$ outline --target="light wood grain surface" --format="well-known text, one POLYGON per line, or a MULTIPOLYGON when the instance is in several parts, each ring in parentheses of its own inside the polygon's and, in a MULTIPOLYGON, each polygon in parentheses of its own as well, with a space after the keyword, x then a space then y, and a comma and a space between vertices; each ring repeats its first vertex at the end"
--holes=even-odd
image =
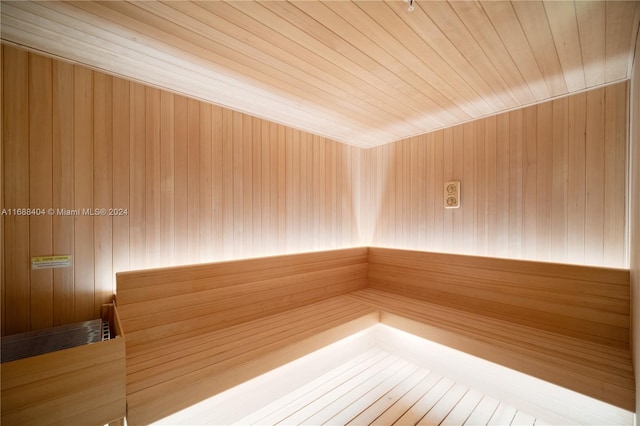
POLYGON ((8 334, 95 318, 102 304, 111 300, 117 271, 354 246, 359 246, 358 206, 361 150, 226 109, 3 45, 3 76, 4 208, 122 209, 126 215, 101 217, 52 215, 4 217, 3 316, 2 331, 8 334), (73 268, 30 271, 30 257, 56 254, 73 255, 73 268))
POLYGON ((628 267, 625 244, 626 224, 627 183, 628 83, 620 83, 599 89, 499 115, 372 149, 364 157, 363 165, 367 170, 367 180, 362 184, 370 207, 362 210, 366 244, 370 245, 490 256, 618 267, 628 267), (442 190, 445 181, 461 181, 461 206, 457 209, 444 209, 442 190))
POLYGON ((412 13, 403 2, 104 2, 10 2, 4 2, 2 37, 5 41, 177 92, 209 101, 328 138, 362 147, 372 147, 564 95, 628 79, 640 14, 636 1, 557 2, 535 1, 417 2, 412 13))

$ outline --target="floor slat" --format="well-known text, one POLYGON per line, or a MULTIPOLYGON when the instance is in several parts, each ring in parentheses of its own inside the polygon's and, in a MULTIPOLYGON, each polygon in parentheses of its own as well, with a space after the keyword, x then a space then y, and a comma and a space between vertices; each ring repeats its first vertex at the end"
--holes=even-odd
MULTIPOLYGON (((401 347, 402 351, 390 350, 379 342, 389 338, 386 331, 377 330, 375 346, 363 347, 361 352, 354 353, 332 369, 324 369, 324 373, 307 382, 300 382, 287 393, 286 378, 293 374, 297 377, 315 364, 299 364, 294 370, 278 372, 278 384, 285 388, 262 405, 252 404, 254 412, 238 413, 234 418, 235 424, 276 425, 381 425, 440 425, 447 426, 508 425, 525 426, 558 424, 558 414, 526 400, 518 389, 528 383, 518 376, 510 377, 506 372, 490 370, 497 380, 512 382, 513 391, 519 396, 515 398, 507 392, 497 392, 483 381, 471 380, 490 365, 461 355, 456 355, 434 345, 422 347, 414 340, 390 340, 394 348, 401 347), (442 358, 444 364, 435 360, 442 358)), ((189 421, 174 424, 231 424, 217 421, 214 410, 205 414, 201 411, 189 421)), ((557 399, 564 404, 583 404, 581 396, 573 394, 568 396, 552 394, 559 397, 544 400, 546 404, 557 399)), ((226 408, 236 407, 240 412, 248 401, 242 401, 242 393, 236 392, 235 400, 225 400, 226 408)), ((605 424, 602 422, 576 422, 575 412, 570 412, 563 424, 605 424)), ((545 391, 544 384, 536 384, 535 389, 529 389, 530 395, 545 391)), ((271 388, 264 377, 261 393, 269 393, 271 388)), ((606 424, 627 424, 613 421, 606 424)))

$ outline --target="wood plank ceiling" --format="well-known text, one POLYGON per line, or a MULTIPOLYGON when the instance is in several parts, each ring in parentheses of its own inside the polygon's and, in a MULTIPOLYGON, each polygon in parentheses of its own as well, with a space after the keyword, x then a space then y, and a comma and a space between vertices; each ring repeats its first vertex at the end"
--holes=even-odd
POLYGON ((301 1, 297 2, 207 1, 24 2, 2 1, 2 40, 115 74, 178 92, 356 146, 370 147, 628 78, 640 14, 640 3, 631 1, 418 1, 412 13, 402 1, 301 1))

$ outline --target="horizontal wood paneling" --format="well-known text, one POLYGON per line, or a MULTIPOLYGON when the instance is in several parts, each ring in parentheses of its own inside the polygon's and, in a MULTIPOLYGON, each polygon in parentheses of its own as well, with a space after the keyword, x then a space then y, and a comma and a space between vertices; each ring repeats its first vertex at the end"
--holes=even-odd
POLYGON ((629 348, 629 270, 612 269, 501 259, 377 248, 370 248, 369 267, 369 287, 384 290, 457 309, 498 319, 622 348, 629 348))
POLYGON ((117 303, 128 338, 127 344, 130 355, 138 345, 145 344, 145 351, 149 348, 148 342, 157 340, 157 344, 164 344, 163 338, 171 336, 174 341, 179 338, 186 338, 196 333, 215 330, 263 316, 283 311, 365 287, 367 275, 367 248, 322 252, 169 268, 125 272, 117 274, 117 303), (189 330, 188 335, 182 336, 180 330, 189 330))
POLYGON ((133 424, 146 424, 177 411, 327 344, 378 322, 378 314, 375 308, 351 300, 341 295, 366 287, 368 248, 355 248, 340 250, 119 273, 117 303, 122 325, 127 337, 127 379, 128 423, 133 424))
POLYGON ((360 245, 356 206, 359 195, 351 184, 359 179, 360 150, 355 148, 232 111, 3 45, 3 208, 45 208, 44 216, 3 215, 4 232, 3 333, 10 334, 98 317, 102 303, 109 302, 115 289, 115 273, 119 271, 355 246, 360 245), (75 258, 71 269, 30 271, 30 256, 70 254, 75 258), (122 216, 64 216, 56 210, 122 209, 122 216), (52 216, 45 211, 51 207, 57 211, 52 216))
MULTIPOLYGON (((247 323, 208 335, 212 340, 199 349, 204 349, 198 362, 190 363, 193 357, 177 357, 181 368, 168 371, 172 377, 161 377, 157 386, 151 386, 128 395, 128 424, 137 425, 148 424, 258 376, 370 327, 377 323, 379 314, 366 305, 347 300, 345 296, 331 299, 339 303, 323 302, 279 314, 247 323), (218 347, 227 351, 220 354, 218 347)), ((194 349, 194 345, 180 349, 194 349)))
POLYGON ((373 205, 363 211, 362 223, 371 224, 367 230, 370 245, 468 254, 617 267, 625 267, 626 198, 628 82, 598 89, 394 143, 368 150, 363 166, 368 170, 364 190, 373 205), (443 209, 443 183, 451 180, 461 181, 461 206, 457 209, 443 209))
POLYGON ((554 2, 550 1, 480 1, 416 2, 414 11, 408 13, 406 4, 397 1, 345 2, 72 2, 2 2, 3 39, 13 43, 206 100, 356 146, 371 147, 629 78, 635 36, 639 22, 637 1, 554 2))
POLYGON ((347 295, 355 300, 373 305, 381 310, 380 322, 387 325, 501 365, 617 406, 629 411, 633 410, 635 387, 630 350, 614 347, 610 345, 576 338, 488 316, 482 313, 470 312, 446 306, 436 301, 423 301, 409 295, 400 295, 376 289, 367 289, 347 295))
POLYGON ((291 360, 312 348, 319 349, 318 342, 329 343, 361 329, 360 325, 368 326, 377 322, 378 314, 373 308, 337 296, 366 287, 368 251, 366 247, 340 250, 126 272, 117 274, 117 304, 122 326, 127 336, 127 374, 128 420, 129 424, 145 424, 163 417, 291 360))

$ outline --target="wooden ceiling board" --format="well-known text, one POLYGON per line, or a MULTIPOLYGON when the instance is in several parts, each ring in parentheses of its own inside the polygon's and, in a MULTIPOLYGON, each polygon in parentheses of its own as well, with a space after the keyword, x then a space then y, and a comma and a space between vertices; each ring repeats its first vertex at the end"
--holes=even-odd
POLYGON ((585 2, 576 2, 575 4, 583 62, 587 87, 594 87, 605 83, 605 62, 599 59, 605 57, 605 37, 604 37, 606 25, 606 6, 604 2, 585 2))
POLYGON ((522 48, 529 45, 522 27, 520 24, 512 4, 504 1, 497 1, 495 2, 486 2, 482 4, 483 9, 489 18, 493 26, 498 33, 501 40, 534 96, 537 101, 550 98, 550 94, 532 51, 530 48, 522 48))
MULTIPOLYGON (((260 4, 272 14, 255 16, 259 9, 246 2, 234 2, 233 6, 258 19, 268 19, 274 16, 283 22, 277 26, 278 30, 295 40, 304 39, 306 44, 312 45, 315 50, 319 51, 324 49, 325 56, 330 57, 333 62, 348 71, 355 71, 358 78, 365 78, 366 82, 380 92, 394 92, 403 88, 404 84, 398 84, 398 75, 392 73, 353 45, 346 39, 331 31, 326 31, 325 27, 313 18, 297 8, 282 7, 282 2, 268 2, 260 4)), ((399 99, 391 99, 389 106, 393 106, 393 116, 403 121, 402 113, 408 106, 399 99)), ((430 120, 431 125, 437 124, 434 120, 430 120)))
MULTIPOLYGON (((411 118, 418 123, 428 119, 437 123, 441 126, 456 119, 449 111, 442 109, 441 105, 436 101, 442 97, 435 87, 423 82, 417 74, 401 62, 391 52, 395 51, 390 45, 394 41, 382 42, 383 47, 375 42, 379 38, 375 31, 367 29, 364 25, 372 23, 365 14, 357 8, 351 7, 346 11, 340 9, 340 2, 331 3, 311 2, 298 2, 296 7, 315 19, 329 31, 333 32, 363 51, 393 78, 392 100, 401 102, 405 119, 411 118), (359 22, 360 26, 350 26, 355 22, 359 22), (430 96, 419 96, 426 92, 430 96), (421 87, 423 91, 419 91, 416 87, 421 87)), ((386 33, 383 29, 377 30, 386 33)))
MULTIPOLYGON (((388 9, 384 3, 361 2, 357 5, 361 12, 356 9, 348 8, 358 13, 357 22, 363 27, 371 29, 368 36, 371 40, 390 54, 394 56, 396 63, 404 65, 404 70, 397 70, 399 74, 403 72, 408 75, 410 87, 418 93, 428 93, 430 98, 442 109, 450 112, 452 117, 459 120, 464 120, 471 116, 466 110, 466 97, 457 92, 447 78, 439 73, 439 69, 432 64, 429 57, 431 52, 423 56, 419 53, 413 52, 410 46, 417 47, 421 45, 420 41, 402 20, 393 20, 396 15, 388 9)), ((333 3, 332 7, 342 7, 349 5, 345 3, 333 3)), ((349 13, 345 9, 342 13, 349 13)))
POLYGON ((478 43, 476 39, 458 15, 449 2, 433 2, 422 6, 431 19, 449 39, 458 51, 459 50, 472 67, 476 68, 495 93, 496 99, 500 102, 496 107, 502 110, 515 107, 517 103, 505 81, 500 75, 496 67, 487 56, 482 48, 478 43))
POLYGON ((639 1, 444 1, 416 0, 414 12, 407 11, 408 5, 401 0, 375 1, 198 1, 36 2, 2 1, 2 41, 220 105, 338 141, 365 148, 398 140, 628 78, 640 15, 639 1))
MULTIPOLYGON (((302 92, 309 93, 334 105, 338 113, 347 114, 359 114, 362 110, 357 103, 348 102, 341 96, 349 86, 345 85, 341 92, 330 84, 341 83, 338 79, 327 83, 324 79, 315 78, 314 69, 301 70, 297 67, 287 65, 294 59, 287 51, 284 60, 279 60, 276 55, 264 53, 271 47, 266 43, 262 43, 263 39, 254 37, 249 33, 209 13, 198 4, 182 2, 176 2, 165 5, 153 2, 146 2, 133 5, 151 14, 159 20, 164 20, 165 34, 180 34, 184 37, 188 36, 191 43, 188 44, 181 40, 175 47, 188 50, 193 44, 202 52, 210 52, 216 55, 216 63, 225 63, 225 66, 241 75, 253 78, 255 85, 267 78, 269 87, 280 89, 280 93, 292 96, 302 92), (236 38, 228 36, 235 30, 241 32, 236 38), (188 29, 171 20, 178 19, 180 23, 188 25, 188 29), (198 32, 196 36, 184 33, 189 31, 198 32), (238 38, 247 38, 247 42, 238 41, 238 38)), ((126 8, 128 4, 123 2, 113 2, 108 5, 115 8, 126 8)), ((360 118, 364 120, 371 118, 360 113, 360 118)), ((129 8, 125 13, 133 13, 129 8)), ((381 117, 383 113, 380 109, 379 113, 381 117)), ((303 102, 303 97, 297 96, 303 102)))
POLYGON ((564 1, 562 2, 545 0, 544 7, 556 47, 568 90, 572 92, 578 91, 587 86, 586 83, 580 43, 578 26, 575 7, 574 3, 564 1))
MULTIPOLYGON (((222 47, 214 40, 189 36, 197 42, 187 43, 173 34, 183 34, 180 26, 171 26, 171 32, 161 31, 156 28, 167 26, 167 22, 157 15, 153 15, 153 19, 136 5, 123 2, 106 2, 101 4, 96 2, 76 2, 73 6, 95 12, 96 8, 106 6, 117 13, 110 14, 101 9, 100 13, 102 17, 107 13, 113 21, 123 25, 128 25, 132 28, 139 28, 140 14, 152 24, 146 28, 145 34, 153 33, 154 41, 143 41, 144 47, 150 47, 154 50, 153 46, 161 40, 169 45, 177 52, 195 52, 188 57, 189 62, 198 63, 211 63, 218 67, 223 63, 225 69, 241 70, 233 75, 237 81, 241 80, 237 76, 250 76, 259 70, 264 68, 263 63, 257 61, 253 55, 246 55, 242 57, 248 63, 240 64, 232 59, 238 55, 230 48, 222 47), (216 43, 216 50, 202 46, 210 46, 216 43), (138 19, 126 19, 133 16, 138 19), (222 48, 222 53, 216 53, 222 48)), ((327 126, 324 135, 335 140, 337 135, 330 132, 343 126, 345 130, 354 127, 351 123, 341 124, 342 118, 349 116, 338 108, 324 111, 319 108, 320 104, 310 105, 304 98, 295 98, 293 108, 299 111, 298 116, 303 121, 306 113, 310 113, 314 120, 326 118, 326 123, 335 123, 327 126)), ((291 98, 292 94, 304 89, 311 90, 303 81, 296 90, 292 85, 281 88, 282 82, 270 81, 270 92, 291 98)), ((216 85, 220 95, 235 95, 242 96, 251 95, 248 101, 260 102, 255 94, 245 89, 221 89, 216 85)), ((177 89, 178 92, 202 99, 212 101, 205 96, 203 92, 189 91, 189 86, 177 89)), ((271 103, 263 101, 258 106, 264 105, 279 108, 285 107, 277 104, 278 100, 274 95, 274 99, 271 103)), ((250 80, 250 87, 263 88, 265 84, 257 84, 257 79, 251 80, 244 78, 245 83, 250 80)), ((236 106, 233 108, 247 112, 251 112, 255 115, 264 116, 265 112, 257 113, 252 109, 247 110, 236 106)), ((356 128, 354 131, 366 138, 366 128, 356 128)), ((290 84, 297 81, 289 75, 286 82, 290 84)), ((159 84, 163 87, 170 87, 176 90, 176 85, 159 84)), ((375 137, 380 137, 381 131, 375 130, 375 137)), ((217 101, 221 105, 229 106, 227 102, 217 101)), ((262 71, 259 75, 263 80, 266 74, 262 71)), ((262 52, 254 50, 249 53, 253 54, 262 52)), ((319 96, 323 93, 317 92, 313 94, 319 96)), ((145 54, 143 50, 136 53, 145 54)), ((243 103, 241 99, 237 104, 243 103)))
POLYGON ((469 62, 455 46, 423 10, 422 8, 417 8, 410 14, 406 14, 406 5, 402 2, 387 2, 387 4, 398 16, 402 16, 405 20, 408 26, 438 55, 446 62, 451 72, 449 76, 455 75, 466 82, 477 95, 474 103, 480 104, 478 108, 488 107, 489 112, 501 107, 495 100, 495 94, 471 62, 469 62))
MULTIPOLYGON (((637 35, 637 21, 634 26, 633 20, 638 18, 633 8, 625 7, 624 3, 616 2, 606 2, 606 13, 605 58, 605 81, 611 81, 621 79, 628 78, 628 65, 629 61, 628 44, 634 42, 637 35)), ((637 2, 631 2, 638 8, 637 2)))
POLYGON ((549 24, 543 2, 528 2, 520 1, 512 3, 516 12, 519 21, 527 36, 528 43, 533 52, 537 62, 543 74, 552 96, 560 96, 568 91, 564 76, 551 30, 549 24))
POLYGON ((453 2, 451 5, 458 16, 463 22, 478 44, 483 51, 487 58, 494 66, 499 75, 508 86, 513 97, 517 100, 519 104, 528 104, 535 101, 534 97, 521 74, 492 24, 489 18, 482 8, 481 3, 474 1, 466 1, 464 2, 453 2))
MULTIPOLYGON (((369 84, 369 89, 376 97, 378 93, 375 87, 383 87, 388 84, 383 78, 376 78, 372 85, 371 79, 376 77, 365 68, 356 62, 348 55, 340 54, 331 44, 327 50, 322 42, 273 12, 267 8, 270 3, 263 3, 259 7, 247 2, 237 2, 229 4, 254 20, 259 24, 251 28, 257 37, 269 40, 276 36, 269 33, 269 27, 263 26, 259 22, 273 22, 272 28, 279 36, 286 37, 282 42, 300 44, 300 56, 317 56, 317 61, 321 62, 318 66, 321 70, 327 68, 322 62, 324 58, 331 63, 331 67, 339 73, 350 73, 351 78, 362 80, 363 75, 371 74, 368 81, 362 81, 369 84), (326 52, 325 58, 320 57, 316 53, 324 48, 326 52), (260 26, 265 27, 260 32, 260 26)), ((351 98, 344 97, 344 92, 338 92, 339 96, 333 96, 336 102, 342 102, 361 113, 364 102, 353 93, 351 98)), ((392 116, 399 120, 403 119, 398 113, 393 114, 383 111, 384 117, 392 116)), ((346 90, 350 90, 358 86, 354 85, 346 90)))
POLYGON ((262 57, 263 71, 271 68, 280 73, 288 71, 310 85, 314 85, 330 94, 337 99, 348 99, 355 108, 361 108, 367 105, 375 107, 370 111, 374 118, 381 118, 388 114, 383 113, 384 101, 375 87, 360 79, 358 75, 349 72, 308 48, 287 37, 283 36, 273 29, 231 7, 223 3, 205 3, 199 4, 176 2, 168 5, 173 8, 186 9, 190 16, 201 20, 213 28, 221 28, 224 33, 232 35, 239 55, 262 57), (203 10, 188 10, 192 4, 203 10), (288 46, 284 50, 281 46, 288 46))

